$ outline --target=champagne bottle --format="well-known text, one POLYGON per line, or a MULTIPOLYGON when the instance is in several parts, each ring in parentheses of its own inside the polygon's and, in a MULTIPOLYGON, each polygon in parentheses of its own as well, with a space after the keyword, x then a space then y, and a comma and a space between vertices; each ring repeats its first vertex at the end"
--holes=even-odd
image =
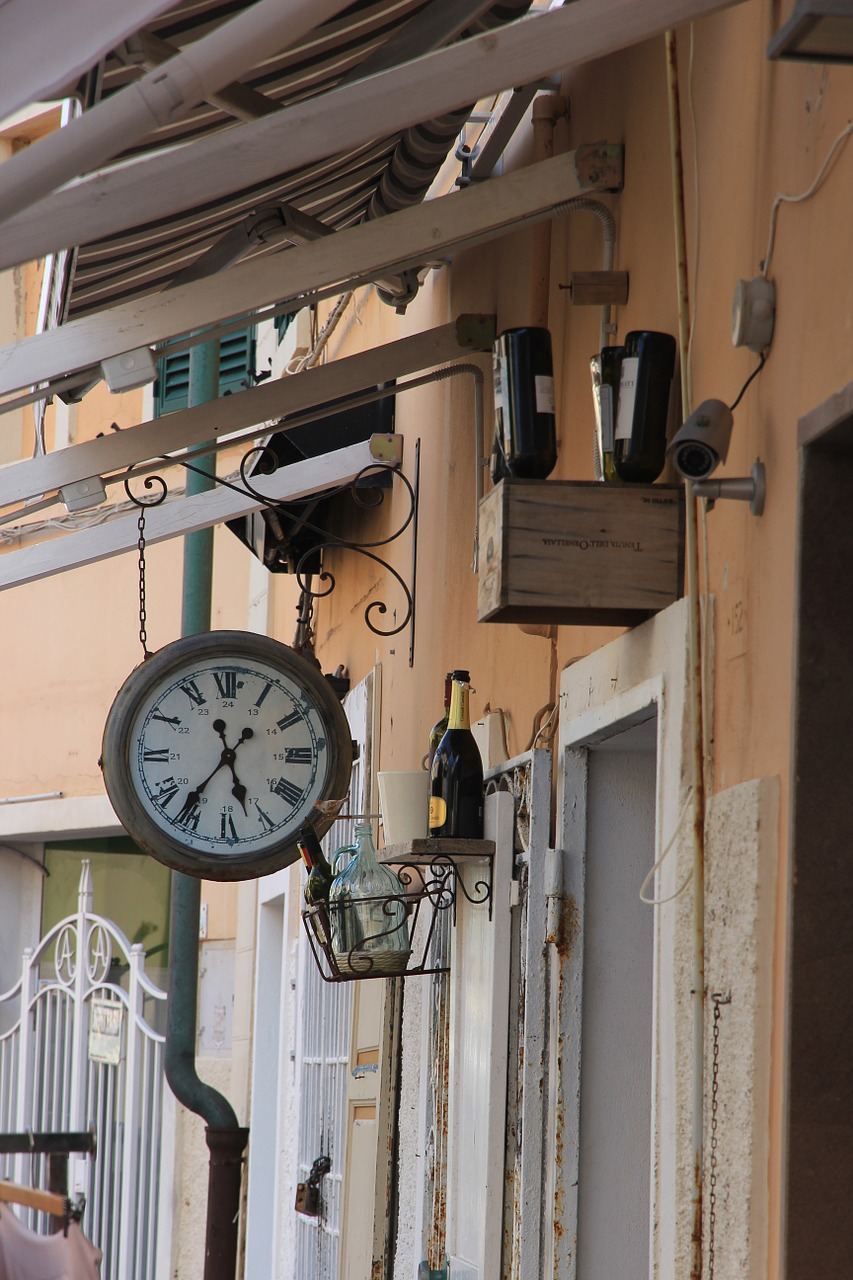
POLYGON ((430 772, 435 752, 448 724, 452 688, 453 672, 448 672, 445 676, 443 713, 442 717, 435 723, 430 731, 428 741, 427 770, 430 772))
POLYGON ((676 343, 672 335, 648 331, 633 331, 626 336, 621 369, 613 458, 616 472, 621 480, 627 482, 652 483, 660 474, 665 463, 666 435, 670 389, 675 365, 676 343))
POLYGON ((306 823, 300 830, 297 839, 297 845, 308 872, 308 877, 303 892, 304 900, 308 906, 315 906, 328 901, 330 888, 335 874, 326 858, 313 827, 306 823))
POLYGON ((493 353, 493 370, 496 428, 491 470, 494 484, 505 476, 523 478, 546 478, 554 468, 557 458, 554 388, 550 333, 544 328, 523 327, 506 331, 497 338, 493 353))
POLYGON ((468 674, 455 671, 448 725, 436 751, 432 766, 430 782, 429 836, 462 839, 481 839, 483 834, 483 772, 480 752, 470 728, 468 680, 456 678, 468 674))

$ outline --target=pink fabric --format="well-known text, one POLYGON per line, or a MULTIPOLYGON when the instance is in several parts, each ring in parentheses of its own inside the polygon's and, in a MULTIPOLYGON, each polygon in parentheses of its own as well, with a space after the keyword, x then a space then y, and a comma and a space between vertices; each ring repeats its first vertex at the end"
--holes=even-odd
POLYGON ((7 1206, 0 1208, 0 1280, 99 1280, 102 1254, 83 1234, 78 1223, 70 1223, 67 1238, 62 1232, 52 1235, 40 1235, 27 1228, 7 1206))

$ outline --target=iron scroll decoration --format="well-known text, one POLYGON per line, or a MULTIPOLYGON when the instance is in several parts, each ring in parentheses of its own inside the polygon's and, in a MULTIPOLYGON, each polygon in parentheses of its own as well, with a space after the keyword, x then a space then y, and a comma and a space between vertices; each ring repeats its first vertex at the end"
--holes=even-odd
MULTIPOLYGON (((308 520, 303 520, 302 525, 318 535, 318 542, 303 553, 297 562, 295 575, 301 590, 312 599, 326 598, 335 589, 336 581, 333 574, 323 568, 319 576, 327 585, 323 589, 313 590, 305 574, 305 564, 312 556, 327 549, 338 548, 354 551, 377 563, 393 577, 404 594, 406 606, 404 619, 392 628, 377 627, 371 620, 371 613, 385 614, 389 607, 382 601, 372 601, 364 611, 365 623, 373 633, 385 637, 396 635, 407 626, 412 616, 414 604, 412 594, 399 572, 372 549, 387 546, 401 536, 412 522, 416 508, 415 491, 406 476, 397 469, 378 464, 369 464, 359 470, 353 481, 323 492, 326 499, 347 491, 356 505, 364 509, 375 508, 382 504, 383 494, 377 489, 369 489, 370 497, 365 496, 364 490, 359 491, 359 482, 371 476, 391 474, 403 483, 409 498, 409 508, 401 525, 387 537, 370 542, 359 543, 330 534, 308 520)), ((278 461, 273 451, 264 444, 249 450, 239 464, 243 490, 270 509, 280 510, 280 504, 270 503, 268 498, 253 487, 247 475, 249 464, 254 458, 254 467, 269 475, 277 469, 278 461)), ((288 506, 307 505, 314 501, 313 497, 288 501, 288 506)))
MULTIPOLYGON (((412 523, 416 515, 417 499, 414 487, 400 470, 387 464, 371 463, 360 469, 352 481, 323 490, 323 499, 330 499, 348 491, 355 504, 363 509, 377 508, 383 502, 383 493, 376 488, 359 488, 360 483, 373 476, 390 475, 400 481, 408 496, 408 509, 399 527, 385 537, 371 542, 358 542, 335 535, 306 519, 301 520, 301 527, 317 535, 317 541, 300 555, 295 567, 295 575, 301 591, 312 600, 328 597, 336 587, 335 576, 323 567, 318 578, 324 585, 314 590, 304 567, 310 558, 329 549, 352 550, 382 567, 395 581, 403 594, 405 605, 403 617, 391 627, 378 626, 372 618, 388 613, 388 604, 374 599, 364 610, 364 622, 374 634, 387 638, 398 634, 408 626, 413 616, 414 600, 412 592, 399 572, 376 552, 377 548, 385 547, 398 539, 412 523)), ((241 483, 237 484, 182 459, 162 458, 165 463, 177 462, 186 469, 253 499, 266 509, 286 516, 285 504, 275 502, 256 488, 249 477, 250 466, 254 473, 269 475, 278 469, 279 462, 273 450, 265 445, 255 445, 242 457, 239 468, 241 483)), ((146 510, 160 505, 168 496, 168 485, 162 476, 147 474, 143 481, 144 489, 152 491, 145 495, 134 493, 132 483, 137 477, 132 466, 125 475, 124 486, 128 498, 140 511, 140 639, 146 652, 144 608, 144 519, 146 510)), ((288 499, 286 507, 309 506, 316 500, 317 494, 301 499, 288 499)))

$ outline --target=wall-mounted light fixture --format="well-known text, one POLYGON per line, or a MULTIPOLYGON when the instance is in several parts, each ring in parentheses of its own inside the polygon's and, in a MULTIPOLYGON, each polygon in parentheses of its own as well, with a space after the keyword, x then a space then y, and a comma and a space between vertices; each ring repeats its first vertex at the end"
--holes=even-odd
POLYGON ((853 0, 796 0, 794 12, 767 47, 767 57, 771 59, 792 59, 818 62, 853 63, 853 0))

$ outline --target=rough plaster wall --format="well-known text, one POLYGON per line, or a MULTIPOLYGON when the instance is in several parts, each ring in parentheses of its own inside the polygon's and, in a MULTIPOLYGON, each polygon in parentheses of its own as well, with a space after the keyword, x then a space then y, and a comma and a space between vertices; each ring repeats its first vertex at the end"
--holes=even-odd
POLYGON ((732 996, 730 1004, 720 1004, 716 1173, 715 1280, 757 1280, 766 1276, 768 1212, 768 1155, 767 1132, 769 1110, 772 972, 779 787, 775 777, 747 781, 714 796, 709 806, 706 841, 706 983, 709 994, 706 1017, 705 1213, 704 1238, 707 1265, 710 1183, 714 992, 732 996))
MULTIPOLYGON (((204 1267, 209 1158, 205 1137, 205 1121, 179 1105, 178 1109, 174 1185, 173 1267, 171 1280, 200 1280, 204 1267)), ((231 1068, 229 1059, 199 1058, 197 1062, 198 1074, 202 1079, 227 1097, 230 1091, 231 1068)))

